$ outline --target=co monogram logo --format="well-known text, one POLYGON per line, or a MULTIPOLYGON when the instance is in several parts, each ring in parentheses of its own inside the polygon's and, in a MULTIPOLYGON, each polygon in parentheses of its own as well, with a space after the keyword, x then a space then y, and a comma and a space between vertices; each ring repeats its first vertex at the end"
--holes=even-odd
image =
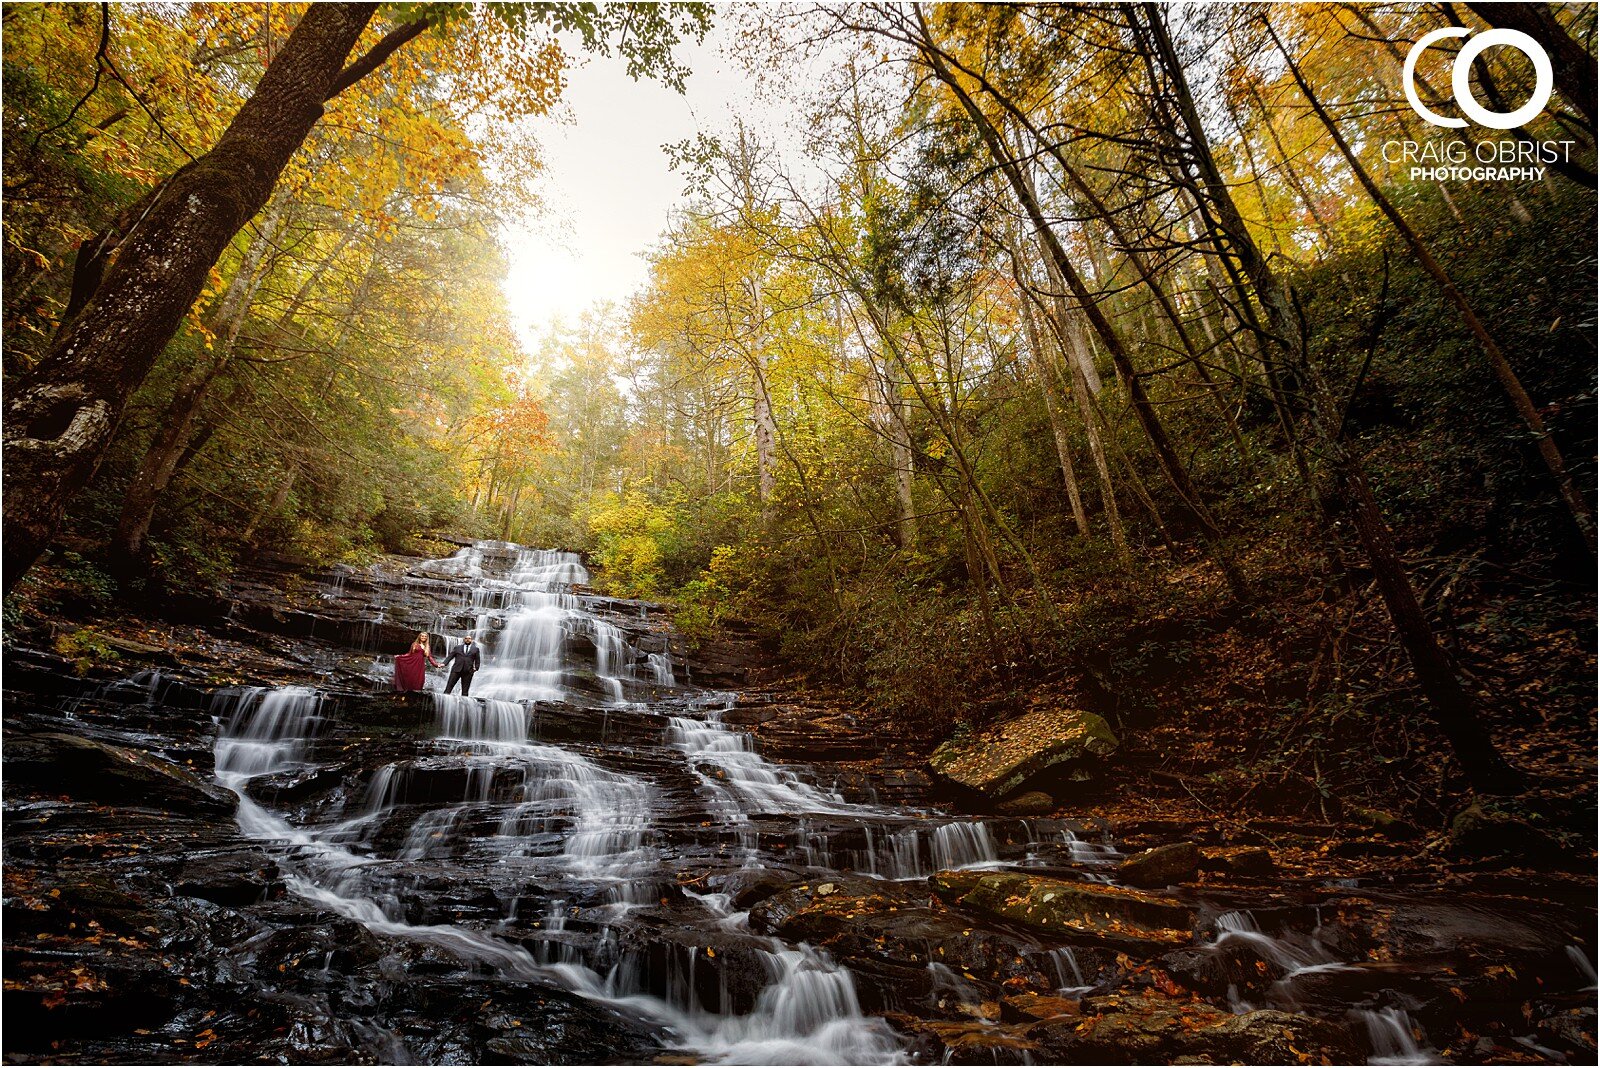
MULTIPOLYGON (((1461 48, 1453 63, 1451 83, 1453 97, 1462 112, 1479 125, 1502 130, 1520 127, 1539 114, 1544 108, 1552 93, 1553 77, 1551 62, 1542 47, 1529 35, 1516 30, 1496 28, 1478 34, 1461 48), (1481 52, 1496 45, 1510 46, 1524 53, 1532 63, 1535 71, 1535 86, 1530 98, 1523 106, 1511 112, 1501 113, 1484 109, 1473 96, 1469 78, 1472 63, 1481 52)), ((1446 27, 1426 33, 1411 49, 1403 67, 1403 86, 1406 99, 1419 116, 1437 127, 1462 128, 1468 125, 1465 119, 1438 115, 1422 103, 1417 94, 1414 83, 1416 66, 1423 52, 1440 39, 1470 36, 1472 31, 1462 27, 1446 27)))

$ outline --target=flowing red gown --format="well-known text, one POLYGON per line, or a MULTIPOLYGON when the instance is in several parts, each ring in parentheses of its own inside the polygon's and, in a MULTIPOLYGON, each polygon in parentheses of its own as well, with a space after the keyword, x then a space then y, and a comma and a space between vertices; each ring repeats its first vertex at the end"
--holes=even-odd
POLYGON ((425 685, 425 661, 437 667, 439 663, 418 644, 414 644, 409 652, 395 657, 394 666, 394 689, 399 692, 422 690, 425 685))

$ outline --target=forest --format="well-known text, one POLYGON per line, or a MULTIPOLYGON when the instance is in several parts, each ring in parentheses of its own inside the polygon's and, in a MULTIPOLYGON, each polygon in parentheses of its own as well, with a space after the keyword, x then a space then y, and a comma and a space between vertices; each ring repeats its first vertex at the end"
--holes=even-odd
MULTIPOLYGON (((576 553, 593 596, 663 607, 679 640, 662 646, 668 669, 749 657, 761 686, 828 713, 819 725, 916 763, 1026 714, 1089 710, 1121 741, 1109 780, 1044 783, 1040 813, 1212 821, 1224 829, 1290 819, 1328 828, 1292 861, 1326 875, 1330 841, 1355 867, 1593 873, 1596 790, 1596 8, 1583 3, 1281 3, 1277 4, 7 4, 4 13, 4 618, 8 671, 25 646, 68 665, 139 659, 133 631, 190 622, 199 598, 233 598, 263 566, 348 574, 499 542, 576 553), (543 212, 541 147, 575 63, 620 57, 632 77, 683 91, 696 77, 682 56, 715 28, 755 79, 788 69, 803 160, 752 115, 719 117, 665 151, 684 191, 632 297, 520 334, 506 287, 506 226, 543 212)), ((846 1064, 884 1051, 827 1047, 846 1064)))

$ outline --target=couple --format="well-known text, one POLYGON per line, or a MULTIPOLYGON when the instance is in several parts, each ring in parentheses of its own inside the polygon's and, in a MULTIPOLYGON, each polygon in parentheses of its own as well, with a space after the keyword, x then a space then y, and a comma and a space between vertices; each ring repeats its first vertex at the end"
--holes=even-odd
MULTIPOLYGON (((394 689, 400 692, 420 690, 425 686, 425 663, 437 667, 442 665, 431 656, 431 640, 428 632, 419 632, 408 653, 394 657, 394 689)), ((481 666, 481 653, 472 635, 468 633, 461 643, 446 656, 443 663, 451 666, 444 693, 449 694, 460 681, 462 696, 468 696, 474 672, 481 666)))

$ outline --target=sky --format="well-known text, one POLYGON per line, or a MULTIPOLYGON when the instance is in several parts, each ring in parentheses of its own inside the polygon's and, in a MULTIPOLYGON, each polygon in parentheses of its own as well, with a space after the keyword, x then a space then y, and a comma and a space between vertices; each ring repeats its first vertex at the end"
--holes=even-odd
POLYGON ((574 323, 586 308, 604 301, 622 302, 645 282, 649 270, 642 255, 665 229, 683 191, 683 176, 671 171, 662 145, 693 138, 697 132, 716 134, 728 129, 735 114, 743 115, 769 134, 778 134, 785 118, 756 103, 756 83, 723 53, 731 36, 715 28, 702 44, 679 48, 679 54, 692 72, 683 95, 654 82, 630 80, 620 60, 595 57, 569 73, 563 124, 546 120, 540 134, 545 166, 540 189, 546 203, 542 219, 531 225, 508 228, 503 235, 510 264, 505 287, 514 321, 526 345, 558 317, 574 323))

